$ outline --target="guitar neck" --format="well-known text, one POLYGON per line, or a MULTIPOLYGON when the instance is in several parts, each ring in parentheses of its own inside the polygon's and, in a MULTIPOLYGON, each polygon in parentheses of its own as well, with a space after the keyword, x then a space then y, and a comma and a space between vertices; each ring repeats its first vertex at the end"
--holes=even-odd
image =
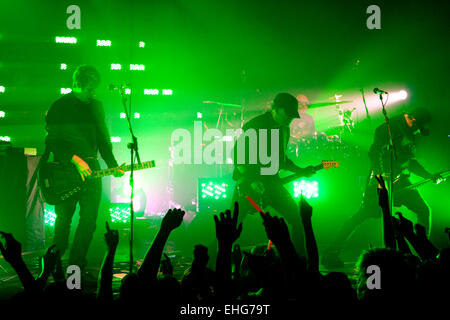
MULTIPOLYGON (((113 175, 115 172, 116 168, 108 168, 110 169, 97 170, 92 172, 91 178, 101 178, 106 176, 113 175)), ((135 171, 155 167, 155 161, 153 160, 151 161, 147 161, 140 164, 134 164, 133 169, 135 171)), ((119 168, 125 172, 131 171, 132 166, 130 165, 126 165, 128 166, 116 167, 119 168)))
MULTIPOLYGON (((423 180, 418 182, 407 186, 398 190, 397 191, 394 187, 394 193, 402 193, 402 192, 415 189, 421 186, 431 182, 434 181, 431 179, 425 179, 423 180)), ((450 175, 450 170, 448 170, 440 173, 441 176, 445 179, 449 177, 450 175)))
MULTIPOLYGON (((338 163, 333 161, 323 161, 321 164, 314 166, 314 170, 316 171, 326 168, 324 169, 328 169, 331 167, 337 167, 338 165, 338 163)), ((299 178, 303 177, 303 173, 297 173, 290 175, 280 179, 282 184, 286 184, 299 178)))

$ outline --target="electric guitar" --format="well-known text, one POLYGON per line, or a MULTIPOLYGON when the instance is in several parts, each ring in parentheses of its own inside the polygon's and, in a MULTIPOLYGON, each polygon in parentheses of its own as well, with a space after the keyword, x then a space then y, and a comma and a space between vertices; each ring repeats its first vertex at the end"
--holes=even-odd
MULTIPOLYGON (((431 179, 424 179, 416 183, 406 186, 402 188, 396 189, 395 187, 393 188, 394 194, 395 195, 400 194, 406 191, 412 190, 417 188, 428 183, 433 182, 433 180, 431 179)), ((439 173, 439 175, 445 180, 443 181, 448 181, 448 179, 447 179, 450 175, 450 170, 445 171, 439 173)), ((394 183, 396 182, 395 180, 394 183)))
MULTIPOLYGON (((70 163, 66 165, 56 162, 43 163, 39 171, 38 184, 42 192, 45 202, 52 205, 58 204, 66 200, 71 198, 83 190, 85 185, 78 171, 74 165, 70 163)), ((125 172, 132 170, 130 165, 113 168, 93 171, 91 175, 86 179, 96 179, 115 174, 116 169, 120 169, 125 172)), ((143 162, 134 165, 133 170, 141 170, 155 167, 155 160, 143 162)))
MULTIPOLYGON (((263 194, 255 190, 251 187, 251 183, 255 180, 250 179, 242 178, 237 181, 237 200, 239 204, 241 212, 254 213, 254 209, 246 199, 247 196, 250 196, 255 202, 259 204, 262 209, 265 206, 263 194)), ((303 173, 299 172, 300 173, 294 173, 282 178, 276 176, 268 183, 275 183, 283 185, 300 178, 303 177, 303 173)), ((321 164, 314 166, 314 172, 323 169, 328 170, 333 167, 338 167, 339 163, 335 161, 322 161, 321 164)))

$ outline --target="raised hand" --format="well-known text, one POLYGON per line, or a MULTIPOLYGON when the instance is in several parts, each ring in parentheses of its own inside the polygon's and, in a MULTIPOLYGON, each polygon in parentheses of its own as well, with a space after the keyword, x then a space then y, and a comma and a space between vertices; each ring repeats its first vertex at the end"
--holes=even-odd
POLYGON ((398 225, 397 225, 399 229, 405 236, 409 236, 414 234, 413 223, 409 220, 404 217, 403 216, 400 212, 397 212, 398 218, 399 216, 399 221, 398 225))
POLYGON ((65 275, 62 267, 62 263, 61 256, 59 250, 57 250, 56 253, 56 258, 55 267, 52 274, 53 275, 53 279, 57 282, 63 282, 67 279, 65 279, 65 275))
POLYGON ((12 264, 16 263, 22 260, 21 253, 21 243, 19 242, 15 239, 14 238, 11 233, 7 233, 3 232, 0 231, 0 233, 5 240, 5 247, 0 241, 0 250, 5 260, 12 264))
POLYGON ((416 224, 414 227, 417 237, 421 238, 422 239, 428 239, 426 229, 425 227, 419 224, 416 224))
POLYGON ((105 238, 105 241, 107 245, 109 250, 111 251, 116 249, 119 241, 119 237, 118 232, 117 230, 111 230, 109 226, 108 222, 106 222, 106 228, 107 232, 104 234, 105 238))
POLYGON ((312 208, 302 195, 301 194, 300 205, 300 213, 302 220, 306 221, 311 219, 313 210, 312 208))
POLYGON ((375 176, 379 184, 377 191, 378 190, 379 199, 379 203, 380 207, 385 208, 389 208, 389 201, 388 192, 386 187, 385 182, 382 176, 381 175, 377 175, 375 176))
POLYGON ((59 250, 55 250, 56 246, 57 245, 51 245, 53 246, 49 247, 46 253, 42 258, 43 270, 42 274, 47 276, 51 274, 54 270, 59 256, 59 250))
POLYGON ((275 245, 285 243, 290 241, 289 231, 287 226, 283 218, 272 217, 268 211, 267 213, 260 213, 263 220, 263 224, 268 238, 273 241, 275 245))
POLYGON ((233 216, 231 214, 231 210, 226 210, 225 213, 221 212, 220 214, 220 218, 216 215, 214 215, 214 218, 216 230, 216 236, 220 244, 226 244, 232 246, 233 242, 237 240, 240 235, 242 231, 242 222, 238 226, 237 223, 238 221, 239 207, 237 202, 235 202, 233 216))
POLYGON ((173 265, 172 265, 170 257, 165 253, 164 254, 165 260, 164 258, 161 262, 160 269, 163 275, 172 276, 173 276, 173 265))
POLYGON ((161 225, 161 230, 165 231, 170 232, 180 226, 183 220, 184 215, 185 213, 183 210, 179 209, 169 209, 163 219, 161 225))

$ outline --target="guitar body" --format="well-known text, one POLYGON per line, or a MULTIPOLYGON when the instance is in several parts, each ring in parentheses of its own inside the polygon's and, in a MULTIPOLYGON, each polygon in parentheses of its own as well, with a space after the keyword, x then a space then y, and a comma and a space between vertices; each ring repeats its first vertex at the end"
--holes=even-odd
POLYGON ((74 196, 83 189, 83 182, 76 168, 73 164, 64 165, 54 162, 49 162, 47 163, 43 163, 39 171, 38 183, 45 201, 47 203, 53 205, 58 204, 74 196))
MULTIPOLYGON (((59 204, 64 201, 70 199, 83 190, 85 184, 75 166, 72 163, 65 165, 55 162, 48 162, 42 164, 39 170, 38 183, 45 201, 47 203, 53 205, 59 204)), ((131 165, 115 168, 93 171, 91 175, 88 179, 95 179, 114 174, 117 168, 125 172, 131 170, 131 165)), ((133 167, 134 170, 146 169, 155 167, 155 161, 147 161, 140 164, 135 164, 133 167)))
MULTIPOLYGON (((243 178, 237 182, 237 197, 232 201, 238 201, 240 210, 246 213, 256 213, 255 209, 251 203, 247 200, 247 195, 261 208, 263 208, 270 204, 264 202, 267 202, 267 196, 265 200, 265 195, 258 192, 252 188, 251 183, 255 181, 247 178, 243 178)), ((303 177, 303 173, 295 173, 282 178, 276 176, 270 177, 268 176, 263 179, 261 179, 265 185, 277 184, 284 185, 297 179, 303 177)), ((328 170, 332 167, 338 167, 339 163, 335 161, 322 161, 322 163, 314 167, 315 171, 322 169, 328 170)))

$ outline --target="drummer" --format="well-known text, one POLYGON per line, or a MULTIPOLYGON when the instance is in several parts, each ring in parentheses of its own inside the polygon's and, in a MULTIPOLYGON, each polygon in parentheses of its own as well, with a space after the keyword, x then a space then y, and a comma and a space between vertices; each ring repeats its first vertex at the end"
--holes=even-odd
POLYGON ((299 103, 299 110, 300 118, 294 119, 291 123, 291 135, 297 139, 306 138, 310 138, 314 136, 316 131, 315 130, 315 125, 314 118, 310 115, 306 113, 307 110, 310 103, 307 97, 303 94, 300 94, 296 97, 299 103))

